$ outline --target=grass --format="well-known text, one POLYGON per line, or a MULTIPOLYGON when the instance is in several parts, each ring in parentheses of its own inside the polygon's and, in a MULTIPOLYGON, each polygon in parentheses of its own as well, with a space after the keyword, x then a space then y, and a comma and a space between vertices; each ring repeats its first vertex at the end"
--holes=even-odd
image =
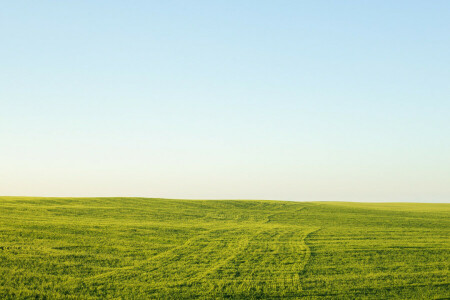
POLYGON ((214 201, 131 198, 54 198, 0 197, 0 298, 75 299, 81 298, 164 299, 259 299, 295 298, 384 299, 434 299, 450 297, 450 204, 384 204, 321 202, 241 201, 214 201))

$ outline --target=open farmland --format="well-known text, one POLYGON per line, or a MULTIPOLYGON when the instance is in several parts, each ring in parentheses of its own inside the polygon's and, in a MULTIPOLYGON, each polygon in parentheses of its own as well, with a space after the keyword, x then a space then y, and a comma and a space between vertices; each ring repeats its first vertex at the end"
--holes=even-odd
POLYGON ((269 298, 320 298, 359 299, 369 298, 433 299, 450 297, 450 204, 382 204, 326 202, 236 201, 215 201, 151 199, 141 198, 52 198, 0 197, 0 298, 8 299, 25 298, 49 299, 104 298, 143 299, 218 298, 248 299, 269 298))

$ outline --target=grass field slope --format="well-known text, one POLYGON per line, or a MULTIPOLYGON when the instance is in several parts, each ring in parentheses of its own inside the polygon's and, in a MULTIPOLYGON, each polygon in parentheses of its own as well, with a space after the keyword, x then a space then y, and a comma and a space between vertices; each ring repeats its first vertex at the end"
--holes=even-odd
POLYGON ((30 298, 37 299, 85 299, 108 298, 131 299, 275 299, 287 298, 386 299, 441 299, 450 298, 450 204, 427 204, 315 202, 299 202, 226 200, 216 201, 154 199, 142 198, 54 198, 0 197, 0 299, 30 298))

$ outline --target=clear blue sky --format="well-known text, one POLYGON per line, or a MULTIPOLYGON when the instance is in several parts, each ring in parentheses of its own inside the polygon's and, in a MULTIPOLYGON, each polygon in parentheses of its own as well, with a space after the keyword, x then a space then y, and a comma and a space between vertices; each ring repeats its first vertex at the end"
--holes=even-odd
POLYGON ((2 1, 0 9, 0 195, 73 196, 131 196, 197 198, 251 198, 255 199, 449 202, 450 196, 450 1, 2 1))

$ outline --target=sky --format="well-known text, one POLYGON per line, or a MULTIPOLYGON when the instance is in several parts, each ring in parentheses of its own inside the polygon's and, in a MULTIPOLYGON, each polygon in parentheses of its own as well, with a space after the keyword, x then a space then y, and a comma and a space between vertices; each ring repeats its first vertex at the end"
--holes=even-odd
POLYGON ((450 202, 450 1, 169 1, 1 1, 0 7, 0 195, 43 196, 122 196, 209 199, 267 199, 309 201, 377 201, 450 202))

